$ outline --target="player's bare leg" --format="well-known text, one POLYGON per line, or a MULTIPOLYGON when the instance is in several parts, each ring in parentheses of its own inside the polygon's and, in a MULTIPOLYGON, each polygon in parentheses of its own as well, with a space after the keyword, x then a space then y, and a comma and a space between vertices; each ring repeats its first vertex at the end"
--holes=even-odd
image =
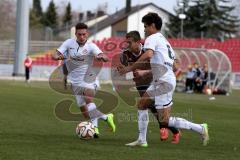
POLYGON ((168 122, 169 122, 171 110, 171 106, 166 106, 166 108, 156 110, 158 111, 158 115, 160 126, 160 136, 162 141, 164 141, 168 139, 168 128, 172 129, 173 131, 172 143, 174 144, 178 144, 180 140, 181 134, 179 130, 174 127, 172 127, 168 126, 168 122))
POLYGON ((170 115, 171 108, 169 107, 167 108, 160 109, 156 110, 158 111, 158 118, 161 126, 160 131, 161 140, 163 141, 168 139, 168 132, 167 128, 168 126, 168 122, 170 115))
POLYGON ((88 112, 88 109, 86 105, 82 106, 81 105, 80 110, 83 115, 85 117, 83 118, 90 119, 88 112))

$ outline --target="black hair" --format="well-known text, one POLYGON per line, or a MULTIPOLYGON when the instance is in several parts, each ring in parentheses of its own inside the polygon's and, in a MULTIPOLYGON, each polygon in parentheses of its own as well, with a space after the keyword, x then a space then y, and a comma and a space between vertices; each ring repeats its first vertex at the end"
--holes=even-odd
POLYGON ((76 30, 81 29, 88 29, 88 26, 86 24, 82 23, 77 23, 79 24, 76 24, 75 28, 76 30))
POLYGON ((156 13, 150 12, 149 13, 145 15, 142 19, 142 22, 148 25, 155 24, 155 26, 157 30, 161 30, 162 25, 162 21, 161 17, 156 13))
POLYGON ((126 34, 126 38, 134 38, 132 39, 136 42, 141 40, 141 37, 139 32, 137 31, 131 31, 126 34))

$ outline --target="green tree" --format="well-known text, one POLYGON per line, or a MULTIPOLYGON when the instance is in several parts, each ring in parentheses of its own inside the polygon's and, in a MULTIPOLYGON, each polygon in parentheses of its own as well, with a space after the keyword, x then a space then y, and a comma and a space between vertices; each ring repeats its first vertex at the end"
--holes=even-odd
POLYGON ((63 25, 66 25, 71 24, 72 20, 71 7, 70 1, 66 7, 65 13, 63 19, 63 25))
POLYGON ((53 0, 50 1, 52 2, 50 2, 46 12, 44 16, 44 22, 45 26, 51 27, 52 29, 56 29, 58 25, 57 16, 56 8, 55 4, 53 0))
POLYGON ((40 0, 33 0, 33 7, 30 11, 30 25, 31 29, 33 26, 34 28, 38 27, 42 27, 43 25, 43 14, 41 5, 40 0))
POLYGON ((33 10, 36 15, 36 16, 40 17, 44 16, 43 15, 41 4, 41 1, 39 0, 33 0, 33 10))
POLYGON ((205 17, 204 12, 206 6, 205 3, 206 0, 201 0, 195 1, 197 0, 192 0, 193 5, 188 8, 186 12, 186 18, 184 28, 184 32, 187 37, 192 37, 196 38, 203 37, 203 30, 204 32, 203 26, 207 17, 205 17))
POLYGON ((30 28, 39 28, 43 27, 43 17, 41 17, 37 16, 35 12, 34 12, 31 8, 29 17, 30 19, 30 28))
MULTIPOLYGON (((226 37, 230 37, 238 31, 239 21, 236 16, 231 15, 231 13, 234 8, 234 6, 230 6, 230 1, 228 0, 190 0, 191 5, 188 5, 184 12, 185 13, 187 18, 184 21, 184 36, 187 37, 192 38, 190 37, 198 38, 204 36, 202 37, 213 38, 219 38, 221 39, 226 37)), ((172 17, 174 18, 170 18, 170 23, 168 24, 168 28, 173 34, 178 36, 180 32, 180 21, 177 16, 172 17)), ((181 12, 179 8, 175 11, 177 15, 181 12)))
POLYGON ((236 16, 231 15, 231 13, 234 9, 236 7, 228 5, 232 3, 228 0, 205 0, 205 4, 203 6, 202 4, 202 9, 203 13, 202 14, 202 18, 204 21, 200 27, 205 37, 212 38, 221 38, 230 37, 238 31, 238 26, 239 21, 236 16))

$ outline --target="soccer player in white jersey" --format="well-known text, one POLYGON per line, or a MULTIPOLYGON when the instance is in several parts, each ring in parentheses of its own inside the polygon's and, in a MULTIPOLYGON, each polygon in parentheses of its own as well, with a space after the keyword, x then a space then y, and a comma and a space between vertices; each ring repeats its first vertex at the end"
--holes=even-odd
MULTIPOLYGON (((120 56, 120 60, 121 64, 118 68, 129 66, 131 65, 139 59, 143 54, 144 53, 143 46, 140 41, 141 41, 140 33, 137 31, 131 31, 126 34, 126 41, 129 45, 128 44, 128 48, 124 49, 121 55, 120 56)), ((135 82, 136 88, 140 96, 144 95, 144 94, 150 85, 152 81, 152 74, 150 66, 150 62, 146 63, 142 67, 144 68, 134 71, 133 72, 133 81, 135 82)), ((176 128, 172 127, 167 127, 173 134, 172 141, 173 144, 178 144, 180 140, 181 135, 180 131, 176 128)), ((148 108, 153 114, 156 118, 159 124, 160 129, 165 127, 166 128, 165 126, 161 126, 160 121, 159 123, 157 111, 154 104, 153 100, 150 105, 146 105, 150 108, 148 108)), ((161 137, 161 140, 164 141, 166 137, 161 137)))
POLYGON ((94 94, 95 96, 96 86, 97 86, 95 82, 97 74, 93 65, 93 60, 95 59, 99 61, 106 62, 108 61, 108 57, 99 49, 97 45, 87 40, 88 36, 88 26, 83 23, 78 23, 75 27, 76 31, 75 32, 76 38, 68 39, 65 41, 63 43, 51 57, 55 60, 62 60, 68 57, 66 64, 68 70, 70 82, 71 82, 73 93, 75 94, 77 103, 79 107, 85 118, 89 118, 95 127, 96 134, 95 137, 97 138, 99 134, 98 125, 98 118, 105 120, 111 128, 114 133, 116 128, 113 119, 113 114, 106 115, 99 111, 93 101, 94 94))
MULTIPOLYGON (((200 124, 193 123, 186 120, 182 118, 174 117, 170 117, 170 113, 172 104, 173 104, 172 99, 173 93, 175 89, 176 83, 176 78, 173 72, 175 54, 170 44, 160 32, 162 24, 161 18, 155 13, 148 13, 141 19, 144 24, 145 32, 147 37, 144 45, 145 53, 132 65, 128 67, 122 68, 119 70, 120 74, 124 74, 131 71, 141 68, 142 64, 146 61, 150 60, 153 77, 152 83, 140 100, 138 104, 138 120, 139 136, 137 140, 133 142, 125 145, 130 146, 140 146, 144 147, 148 146, 146 138, 148 122, 148 116, 146 107, 149 103, 150 97, 154 98, 159 120, 162 125, 166 127, 168 126, 183 129, 193 130, 201 135, 204 147, 208 143, 209 139, 208 131, 208 127, 206 123, 200 124)), ((161 137, 168 137, 168 130, 165 128, 161 128, 160 133, 161 137)))

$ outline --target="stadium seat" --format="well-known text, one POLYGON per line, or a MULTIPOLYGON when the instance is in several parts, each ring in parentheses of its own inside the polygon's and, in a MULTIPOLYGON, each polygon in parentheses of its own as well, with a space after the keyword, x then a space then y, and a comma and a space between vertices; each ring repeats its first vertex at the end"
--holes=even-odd
MULTIPOLYGON (((238 39, 228 39, 223 42, 220 42, 214 39, 206 39, 208 38, 200 39, 178 39, 172 38, 170 39, 169 40, 170 44, 175 48, 201 48, 214 49, 218 49, 224 52, 229 58, 232 63, 232 66, 233 72, 240 72, 240 40, 238 39)), ((94 40, 93 42, 105 53, 106 53, 110 60, 110 62, 106 63, 104 66, 110 67, 112 63, 110 63, 112 59, 115 55, 120 53, 122 49, 122 45, 124 40, 124 38, 118 37, 112 37, 108 38, 104 38, 103 40, 94 40), (116 46, 111 49, 112 45, 106 46, 109 44, 113 44, 116 46)), ((51 52, 53 51, 48 51, 34 58, 33 63, 35 65, 56 65, 59 63, 54 61, 51 58, 51 52)))

